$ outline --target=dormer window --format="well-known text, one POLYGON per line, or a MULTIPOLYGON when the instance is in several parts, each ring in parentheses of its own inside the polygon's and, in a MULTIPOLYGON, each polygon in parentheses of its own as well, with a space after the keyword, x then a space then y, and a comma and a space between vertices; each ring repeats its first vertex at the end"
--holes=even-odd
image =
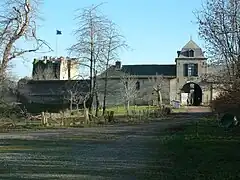
POLYGON ((189 57, 194 57, 194 52, 195 51, 191 50, 189 52, 189 57))

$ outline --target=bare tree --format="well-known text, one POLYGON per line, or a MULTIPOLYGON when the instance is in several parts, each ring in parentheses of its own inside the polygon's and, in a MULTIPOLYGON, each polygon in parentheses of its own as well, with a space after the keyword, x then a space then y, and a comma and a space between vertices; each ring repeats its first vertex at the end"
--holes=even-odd
POLYGON ((72 89, 68 90, 68 97, 66 98, 70 103, 70 111, 72 111, 73 107, 73 105, 76 105, 76 108, 79 109, 79 105, 83 105, 85 101, 86 101, 88 96, 87 93, 84 92, 84 93, 79 90, 75 89, 72 89))
POLYGON ((9 124, 11 126, 15 126, 15 121, 14 116, 19 115, 19 111, 18 113, 16 106, 17 98, 17 82, 14 76, 11 76, 11 74, 9 72, 6 77, 0 83, 0 120, 1 122, 9 124), (6 120, 9 121, 9 120, 12 122, 6 122, 6 120))
POLYGON ((208 54, 211 59, 211 63, 216 65, 220 65, 225 67, 226 76, 220 78, 224 78, 224 81, 232 82, 236 79, 240 78, 240 23, 239 19, 240 11, 240 0, 206 0, 202 6, 201 10, 195 12, 197 18, 197 22, 199 26, 199 35, 206 43, 208 51, 208 54))
POLYGON ((5 77, 4 82, 3 80, 0 84, 0 104, 8 104, 10 99, 10 101, 11 101, 16 98, 17 81, 16 80, 12 75, 11 77, 9 73, 7 77, 5 77))
POLYGON ((127 113, 128 116, 129 114, 130 106, 130 102, 134 99, 136 98, 138 92, 136 88, 136 85, 137 81, 136 77, 131 75, 125 74, 121 77, 121 81, 123 85, 123 91, 122 89, 123 97, 123 98, 125 105, 127 113))
POLYGON ((4 0, 1 6, 2 6, 0 18, 0 53, 1 57, 0 66, 0 76, 2 81, 6 75, 7 70, 11 61, 16 58, 21 57, 26 53, 35 52, 43 48, 44 46, 50 48, 45 41, 37 37, 36 28, 37 30, 36 22, 38 11, 37 7, 39 6, 40 0, 4 0), (24 40, 33 42, 33 47, 29 49, 23 49, 17 46, 17 44, 20 40, 24 40))
POLYGON ((101 59, 102 51, 104 42, 103 41, 104 32, 106 29, 106 25, 107 20, 105 16, 101 14, 101 13, 98 9, 98 8, 101 4, 96 6, 95 5, 88 8, 84 8, 83 10, 80 10, 80 15, 77 15, 76 18, 77 21, 79 26, 75 32, 75 35, 77 40, 76 44, 72 45, 69 49, 70 53, 74 54, 78 57, 79 61, 79 65, 87 66, 89 69, 90 82, 89 95, 89 105, 89 109, 91 113, 95 90, 97 70, 98 69, 96 69, 100 59, 101 59))
MULTIPOLYGON (((85 122, 88 123, 89 119, 89 112, 87 108, 87 100, 88 102, 90 95, 89 97, 89 92, 86 91, 86 88, 87 90, 89 85, 87 82, 83 81, 77 81, 76 83, 72 84, 70 80, 69 83, 66 84, 67 92, 67 93, 64 98, 66 100, 70 103, 70 111, 72 111, 73 107, 74 104, 78 110, 79 109, 79 105, 83 105, 84 111, 85 122)), ((82 80, 84 80, 83 78, 82 80)))
POLYGON ((159 107, 162 107, 162 92, 164 80, 164 77, 161 75, 155 75, 157 76, 150 77, 149 80, 153 85, 153 92, 156 93, 157 97, 157 102, 159 107))
POLYGON ((108 83, 108 72, 109 66, 112 61, 114 61, 118 60, 119 56, 119 51, 123 49, 127 49, 128 47, 128 46, 123 35, 121 35, 117 28, 117 27, 113 22, 109 21, 107 25, 107 31, 105 31, 104 41, 103 58, 103 63, 105 67, 104 84, 103 103, 103 115, 105 114, 106 106, 107 89, 108 83))
POLYGON ((74 82, 70 81, 66 84, 66 88, 67 92, 66 96, 63 98, 70 102, 70 110, 72 111, 74 104, 77 108, 78 110, 79 106, 80 105, 84 105, 84 108, 86 108, 86 104, 85 104, 89 97, 89 93, 85 90, 87 90, 89 85, 87 81, 84 79, 82 79, 82 80, 74 82))

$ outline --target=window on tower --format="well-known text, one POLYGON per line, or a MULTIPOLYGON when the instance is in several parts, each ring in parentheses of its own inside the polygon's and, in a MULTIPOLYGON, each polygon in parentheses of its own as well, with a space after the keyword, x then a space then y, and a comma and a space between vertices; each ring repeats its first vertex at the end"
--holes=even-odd
POLYGON ((188 76, 193 76, 194 72, 194 64, 188 64, 188 76))
POLYGON ((184 64, 184 68, 183 73, 185 74, 182 74, 186 77, 187 76, 198 76, 198 64, 192 63, 188 63, 190 64, 184 64))

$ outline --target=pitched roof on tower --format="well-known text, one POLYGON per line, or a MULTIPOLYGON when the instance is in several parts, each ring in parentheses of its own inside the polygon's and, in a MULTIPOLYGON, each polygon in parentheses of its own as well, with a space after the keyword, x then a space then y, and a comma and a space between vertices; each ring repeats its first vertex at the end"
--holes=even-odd
POLYGON ((181 49, 202 49, 192 40, 191 40, 181 49))
POLYGON ((178 58, 205 58, 204 55, 204 54, 201 48, 191 39, 181 50, 181 51, 178 52, 178 58))

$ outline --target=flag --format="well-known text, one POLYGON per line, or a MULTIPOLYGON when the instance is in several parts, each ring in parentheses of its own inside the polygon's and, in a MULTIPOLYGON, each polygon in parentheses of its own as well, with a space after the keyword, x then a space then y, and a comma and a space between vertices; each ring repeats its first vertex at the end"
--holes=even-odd
POLYGON ((60 30, 56 30, 56 35, 62 35, 62 32, 60 30))

